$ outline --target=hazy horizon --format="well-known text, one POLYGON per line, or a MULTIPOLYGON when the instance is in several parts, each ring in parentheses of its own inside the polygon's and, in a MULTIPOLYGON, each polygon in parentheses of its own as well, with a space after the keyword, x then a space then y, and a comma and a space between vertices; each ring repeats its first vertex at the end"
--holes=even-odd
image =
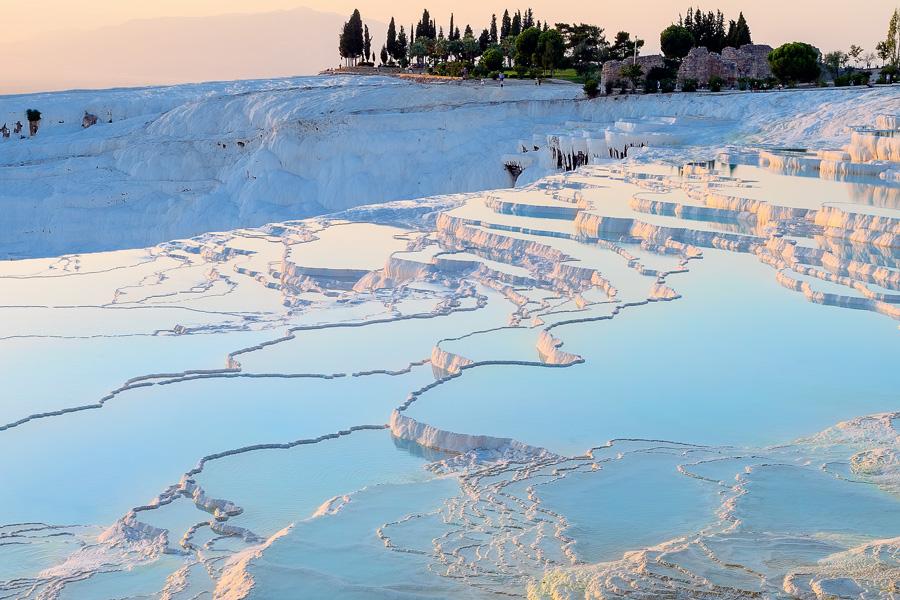
MULTIPOLYGON (((33 8, 20 4, 6 8, 7 23, 15 23, 0 38, 0 54, 20 58, 5 65, 0 75, 0 95, 65 89, 172 84, 199 81, 242 79, 312 74, 338 63, 337 32, 354 7, 358 7, 371 30, 375 52, 383 44, 385 25, 393 15, 399 24, 407 27, 418 19, 425 5, 440 25, 447 29, 452 8, 457 26, 471 24, 476 34, 489 23, 491 13, 503 14, 504 4, 488 7, 479 2, 442 0, 433 2, 398 0, 391 3, 312 0, 258 0, 249 12, 245 3, 234 0, 198 0, 188 3, 166 0, 121 3, 114 0, 88 0, 77 5, 61 0, 47 0, 39 19, 33 18, 33 8)), ((721 9, 730 20, 742 10, 750 24, 754 42, 774 45, 794 40, 811 42, 825 52, 858 44, 869 53, 884 36, 893 6, 884 0, 859 0, 851 13, 824 10, 820 1, 806 0, 793 2, 721 0, 715 3, 698 3, 703 10, 721 9)), ((635 12, 632 6, 561 6, 548 0, 535 0, 516 8, 532 7, 538 20, 554 22, 590 22, 605 28, 608 39, 621 29, 646 40, 644 54, 658 52, 658 33, 694 3, 683 0, 656 0, 650 4, 656 10, 635 12)))

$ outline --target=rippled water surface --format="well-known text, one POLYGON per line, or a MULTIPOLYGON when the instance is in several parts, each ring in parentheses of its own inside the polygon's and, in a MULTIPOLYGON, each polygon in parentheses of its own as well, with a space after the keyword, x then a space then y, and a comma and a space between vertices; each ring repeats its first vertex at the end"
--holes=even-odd
POLYGON ((896 160, 857 156, 867 142, 855 136, 846 158, 735 148, 704 163, 599 161, 510 190, 442 197, 424 222, 411 203, 200 236, 144 249, 0 263, 0 371, 5 382, 0 424, 0 598, 459 598, 768 597, 892 597, 900 580, 900 371, 900 187, 890 181, 896 160), (883 164, 885 177, 872 176, 862 165, 883 164))

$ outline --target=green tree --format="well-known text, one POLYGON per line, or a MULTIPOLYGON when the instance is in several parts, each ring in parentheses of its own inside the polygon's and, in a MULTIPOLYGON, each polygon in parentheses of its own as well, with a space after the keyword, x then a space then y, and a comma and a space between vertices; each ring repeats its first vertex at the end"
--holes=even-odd
POLYGON ((398 55, 397 48, 398 43, 397 40, 397 35, 394 17, 391 17, 387 31, 385 48, 389 56, 394 60, 398 60, 397 53, 398 55))
POLYGON ((808 44, 800 42, 791 42, 783 45, 769 53, 767 60, 775 77, 783 83, 806 82, 814 81, 820 76, 820 69, 818 63, 820 52, 814 47, 808 44))
POLYGON ((490 38, 490 34, 488 30, 484 29, 481 33, 478 39, 479 48, 479 52, 482 53, 488 48, 491 43, 490 38))
POLYGON ((884 40, 876 45, 876 51, 878 56, 882 62, 882 66, 886 65, 891 53, 890 49, 888 45, 884 40))
POLYGON ((504 56, 498 47, 492 46, 487 49, 482 55, 480 60, 480 64, 483 69, 488 72, 501 70, 503 64, 504 56))
POLYGON ((883 60, 892 66, 896 67, 900 67, 900 9, 895 9, 889 21, 889 26, 886 39, 878 45, 880 56, 883 52, 883 60))
MULTIPOLYGON (((726 44, 726 33, 723 13, 719 11, 714 12, 710 11, 704 13, 700 8, 694 9, 688 8, 686 15, 680 19, 678 24, 684 26, 690 31, 694 38, 696 46, 706 47, 711 52, 721 52, 726 44)), ((746 32, 749 34, 749 27, 746 32)))
POLYGON ((637 89, 638 81, 643 77, 643 69, 641 65, 634 63, 630 63, 626 62, 621 68, 619 72, 620 76, 630 81, 633 89, 637 89))
POLYGON ((565 56, 565 42, 560 32, 555 29, 550 29, 541 33, 538 42, 537 53, 540 57, 542 66, 546 69, 550 70, 552 76, 555 68, 561 64, 565 56))
POLYGON ((522 19, 522 28, 524 32, 524 30, 535 26, 534 16, 532 8, 528 8, 525 12, 522 19))
POLYGON ((644 41, 639 39, 632 40, 629 32, 621 31, 617 33, 613 43, 609 50, 609 58, 617 60, 623 60, 634 55, 636 50, 644 45, 644 41))
POLYGON ((383 46, 380 53, 380 57, 381 63, 382 65, 386 65, 388 63, 389 59, 389 55, 386 46, 383 46))
POLYGON ((684 58, 694 46, 695 42, 693 35, 685 26, 672 24, 660 33, 660 45, 663 53, 667 58, 679 60, 684 58))
POLYGON ((464 49, 464 42, 460 39, 452 39, 447 42, 447 47, 449 54, 453 56, 454 60, 458 60, 463 57, 464 49))
POLYGON ((436 39, 437 33, 435 25, 427 9, 424 9, 422 16, 419 22, 415 27, 415 37, 417 40, 421 37, 432 39, 436 39))
POLYGON ((439 37, 434 43, 431 53, 434 58, 442 62, 446 62, 450 53, 449 41, 439 37))
POLYGON ((403 66, 405 66, 408 62, 407 58, 408 50, 408 45, 406 33, 402 25, 397 36, 397 42, 395 48, 395 53, 391 56, 403 66))
POLYGON ((371 51, 371 42, 372 40, 367 25, 364 26, 363 47, 363 55, 367 61, 372 54, 371 51))
POLYGON ((823 59, 823 63, 831 73, 834 78, 840 76, 842 71, 849 59, 847 54, 839 50, 827 53, 826 53, 823 59))
POLYGON ((725 45, 729 47, 739 48, 744 45, 748 44, 752 44, 752 40, 750 30, 742 11, 736 21, 730 21, 728 32, 726 35, 725 45))
POLYGON ((411 43, 409 49, 409 54, 411 58, 417 59, 417 65, 423 65, 423 58, 428 55, 428 49, 424 41, 426 38, 422 37, 411 43))
POLYGON ((499 41, 498 33, 497 20, 496 14, 493 14, 491 20, 489 32, 490 38, 490 44, 497 44, 499 41))
POLYGON ((348 22, 344 24, 342 32, 339 37, 339 48, 340 56, 345 59, 348 64, 353 65, 364 52, 363 26, 359 10, 355 8, 348 22))
POLYGON ((500 38, 502 40, 508 38, 510 35, 512 25, 510 16, 508 10, 505 10, 501 21, 500 38))
POLYGON ((515 61, 517 65, 529 67, 535 64, 534 58, 538 48, 538 42, 541 35, 541 32, 535 28, 529 28, 522 32, 516 37, 515 46, 515 61))
POLYGON ((864 51, 862 47, 852 43, 848 52, 848 57, 851 58, 856 66, 859 66, 862 60, 863 55, 864 51))
POLYGON ((468 35, 462 39, 463 51, 463 56, 467 62, 472 62, 476 56, 480 53, 480 42, 470 35, 468 35))
POLYGON ((604 35, 604 30, 598 26, 581 23, 577 24, 557 23, 556 28, 562 35, 565 41, 565 45, 573 66, 578 74, 583 76, 595 68, 596 64, 602 60, 603 54, 608 51, 609 45, 604 35))
POLYGON ((518 10, 512 18, 510 30, 510 36, 514 38, 518 37, 522 30, 522 19, 521 14, 518 10))

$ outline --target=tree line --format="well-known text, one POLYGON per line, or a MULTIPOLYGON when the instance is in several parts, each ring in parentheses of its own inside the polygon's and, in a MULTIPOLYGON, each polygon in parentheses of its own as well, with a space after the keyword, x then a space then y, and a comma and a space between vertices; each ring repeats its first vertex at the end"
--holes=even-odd
MULTIPOLYGON (((538 76, 548 69, 551 73, 557 68, 573 68, 581 78, 607 60, 622 59, 637 53, 645 41, 633 38, 629 32, 619 31, 610 42, 601 26, 584 23, 552 23, 537 18, 532 8, 521 10, 504 10, 501 16, 494 14, 478 34, 469 23, 461 28, 451 12, 446 29, 425 9, 418 21, 398 27, 396 18, 391 17, 383 45, 377 57, 383 65, 405 67, 412 65, 431 69, 440 74, 456 74, 464 68, 474 75, 486 75, 510 68, 522 76, 538 76)), ((346 65, 375 65, 376 54, 371 47, 371 38, 358 10, 354 10, 350 20, 345 23, 339 37, 339 52, 346 65)))
MULTIPOLYGON (((731 20, 720 10, 704 10, 698 7, 690 7, 660 33, 660 45, 666 63, 645 74, 636 60, 645 42, 622 30, 607 40, 605 29, 595 24, 540 21, 531 8, 494 14, 479 32, 470 25, 460 26, 451 12, 445 28, 427 9, 407 27, 391 17, 386 34, 386 40, 378 55, 382 65, 426 68, 437 74, 457 76, 467 73, 476 76, 496 75, 499 71, 508 71, 521 77, 541 77, 547 70, 573 69, 577 79, 596 91, 601 65, 610 60, 623 61, 621 76, 636 85, 646 78, 645 89, 674 89, 677 70, 682 60, 697 46, 719 54, 727 47, 739 48, 753 42, 750 26, 742 11, 731 20)), ((874 62, 874 55, 853 44, 847 53, 837 52, 824 55, 811 45, 796 42, 784 45, 768 59, 774 73, 781 82, 816 81, 823 68, 831 70, 837 79, 851 59, 858 64, 874 62)), ((347 65, 375 65, 376 56, 368 26, 363 23, 359 10, 355 9, 339 35, 339 52, 347 65)), ((884 63, 889 82, 900 63, 900 11, 895 11, 890 21, 888 37, 875 48, 884 63)))

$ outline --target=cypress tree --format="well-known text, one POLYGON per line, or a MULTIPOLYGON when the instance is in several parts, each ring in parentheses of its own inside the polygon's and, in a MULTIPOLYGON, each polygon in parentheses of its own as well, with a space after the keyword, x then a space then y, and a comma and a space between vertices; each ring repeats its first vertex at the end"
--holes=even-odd
POLYGON ((370 57, 375 55, 371 51, 371 37, 367 25, 364 26, 363 47, 363 55, 368 61, 370 57))
POLYGON ((363 27, 360 13, 358 9, 355 9, 347 24, 347 34, 348 38, 347 42, 348 58, 355 60, 362 56, 365 48, 363 34, 363 27))
POLYGON ((742 12, 740 11, 736 26, 736 35, 735 42, 737 47, 748 44, 752 44, 752 39, 750 29, 742 12))
POLYGON ((501 24, 500 35, 500 39, 506 39, 510 34, 512 25, 510 16, 508 10, 505 10, 502 19, 501 24))
POLYGON ((346 60, 348 64, 355 64, 355 62, 364 52, 363 27, 359 10, 355 9, 349 20, 345 22, 341 33, 339 36, 339 50, 340 56, 346 60))
POLYGON ((523 16, 522 23, 522 30, 524 30, 535 26, 533 11, 530 7, 525 12, 523 16))
POLYGON ((522 30, 522 18, 521 14, 518 10, 512 18, 510 32, 510 36, 514 38, 518 37, 522 30))
POLYGON ((415 38, 419 38, 424 37, 433 39, 437 36, 432 31, 432 21, 429 13, 427 9, 424 9, 421 19, 415 28, 415 38))
POLYGON ((448 37, 448 39, 452 41, 452 40, 456 39, 454 33, 454 17, 453 13, 451 13, 448 37))
POLYGON ((395 22, 394 18, 392 16, 387 31, 385 49, 390 57, 396 59, 397 57, 397 38, 395 22))
POLYGON ((497 44, 499 40, 498 34, 496 14, 493 14, 491 20, 489 36, 490 36, 490 44, 497 44))
POLYGON ((407 57, 408 53, 407 35, 402 25, 400 31, 397 37, 395 60, 403 64, 407 57))
POLYGON ((484 52, 489 46, 491 42, 490 39, 490 34, 488 29, 483 29, 480 35, 478 40, 480 53, 484 53, 484 52))

